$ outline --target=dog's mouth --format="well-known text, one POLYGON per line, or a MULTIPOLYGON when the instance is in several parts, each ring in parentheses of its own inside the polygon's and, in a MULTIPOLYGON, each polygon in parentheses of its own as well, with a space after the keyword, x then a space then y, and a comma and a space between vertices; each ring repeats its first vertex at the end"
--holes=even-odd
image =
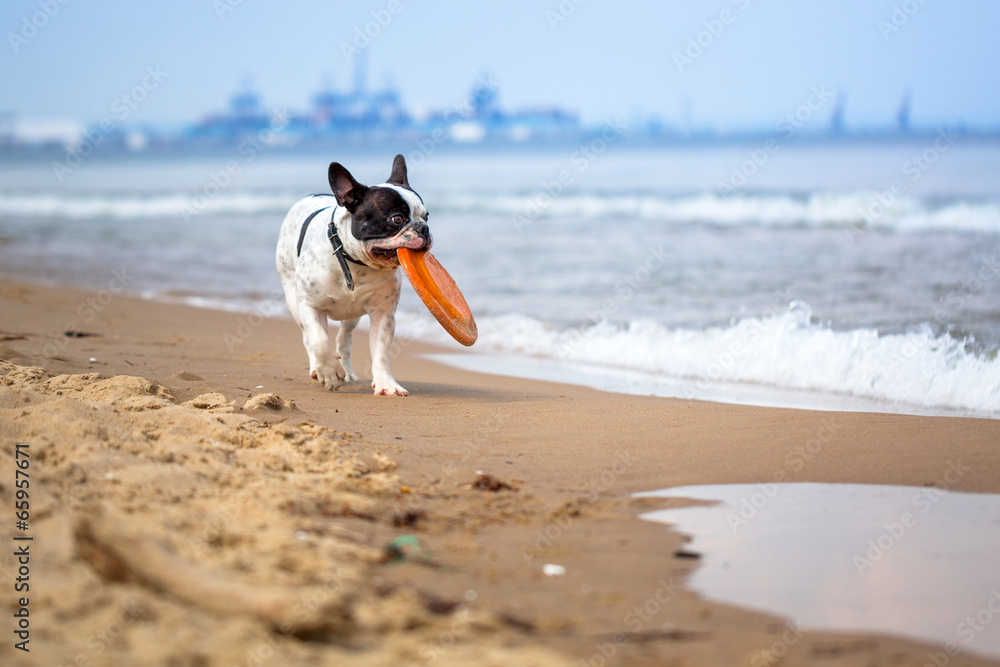
POLYGON ((374 247, 370 249, 371 255, 377 260, 389 262, 398 261, 397 248, 374 247))
POLYGON ((405 229, 393 237, 370 243, 366 249, 372 259, 379 263, 398 264, 397 249, 404 247, 413 250, 429 250, 432 244, 432 240, 425 226, 425 234, 420 234, 411 229, 405 229))

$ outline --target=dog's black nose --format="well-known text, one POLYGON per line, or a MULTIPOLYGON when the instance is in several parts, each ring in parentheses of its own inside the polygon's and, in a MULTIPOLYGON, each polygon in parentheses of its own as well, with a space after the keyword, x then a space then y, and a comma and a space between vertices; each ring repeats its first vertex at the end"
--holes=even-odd
POLYGON ((428 225, 425 223, 418 223, 413 226, 413 231, 415 232, 425 239, 430 237, 430 233, 428 225))

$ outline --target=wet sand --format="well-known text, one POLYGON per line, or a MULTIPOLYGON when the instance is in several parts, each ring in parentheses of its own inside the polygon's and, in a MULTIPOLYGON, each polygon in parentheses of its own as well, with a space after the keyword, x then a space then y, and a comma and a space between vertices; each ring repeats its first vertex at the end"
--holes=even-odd
MULTIPOLYGON (((292 322, 0 281, 0 495, 3 507, 14 507, 14 444, 31 443, 31 654, 12 648, 14 551, 0 558, 7 618, 0 658, 2 664, 405 665, 566 665, 926 664, 944 648, 891 637, 791 631, 784 619, 705 600, 684 587, 699 558, 684 550, 684 536, 636 518, 639 513, 685 501, 630 498, 631 493, 681 485, 817 481, 924 486, 939 484, 956 459, 970 469, 948 489, 1000 493, 1000 421, 760 408, 610 394, 579 387, 464 372, 421 358, 441 348, 403 340, 392 370, 410 397, 373 397, 366 382, 327 392, 310 380, 298 329, 292 322), (565 567, 563 576, 546 576, 546 563, 565 567), (68 338, 67 329, 94 335, 68 338)), ((355 368, 364 376, 369 362, 366 336, 356 336, 355 368)), ((998 664, 963 653, 947 659, 949 665, 998 664)), ((0 531, 9 546, 16 531, 12 515, 0 531)))

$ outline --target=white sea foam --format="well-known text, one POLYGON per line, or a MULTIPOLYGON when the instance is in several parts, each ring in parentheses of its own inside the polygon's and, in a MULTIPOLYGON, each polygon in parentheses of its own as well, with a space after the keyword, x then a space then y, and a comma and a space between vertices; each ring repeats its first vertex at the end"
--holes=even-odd
MULTIPOLYGON (((882 335, 870 328, 840 331, 812 322, 808 306, 796 303, 790 311, 767 317, 746 318, 730 326, 701 329, 672 329, 651 321, 635 321, 623 327, 604 322, 581 328, 553 328, 536 319, 519 315, 480 318, 478 347, 501 352, 561 361, 568 366, 576 365, 617 370, 625 374, 636 371, 681 380, 688 396, 708 395, 717 383, 741 383, 865 398, 880 401, 1000 417, 1000 360, 995 352, 971 352, 965 343, 946 335, 934 335, 929 326, 905 333, 882 335)), ((434 327, 421 326, 424 333, 442 338, 434 327)), ((406 333, 408 318, 402 317, 401 330, 406 333)))
POLYGON ((807 197, 798 197, 781 194, 721 195, 709 192, 677 196, 630 194, 565 194, 553 197, 543 191, 527 195, 452 194, 438 199, 438 207, 467 213, 486 212, 502 214, 523 222, 558 217, 570 217, 579 219, 634 218, 676 224, 708 224, 720 226, 758 225, 769 227, 849 227, 860 226, 913 231, 938 229, 948 231, 1000 232, 1000 203, 991 201, 965 202, 932 205, 913 198, 899 197, 885 207, 874 192, 832 193, 815 193, 807 197))
MULTIPOLYGON (((648 194, 566 193, 553 197, 541 191, 527 194, 458 193, 428 193, 435 213, 487 214, 529 221, 556 218, 600 220, 610 217, 656 221, 668 224, 707 224, 719 226, 758 225, 768 227, 872 227, 905 231, 937 230, 1000 233, 1000 201, 957 201, 936 205, 912 198, 900 197, 884 208, 873 192, 817 193, 804 197, 781 194, 721 195, 709 192, 680 195, 648 194)), ((201 213, 247 215, 285 213, 302 193, 234 190, 207 197, 189 190, 146 195, 128 194, 83 194, 42 192, 26 193, 0 193, 0 215, 76 219, 99 218, 117 219, 179 217, 186 210, 201 213)))
POLYGON ((280 193, 256 193, 242 192, 222 193, 210 198, 191 192, 175 192, 150 195, 122 194, 87 195, 42 192, 38 193, 0 194, 0 216, 8 216, 74 219, 88 219, 105 218, 110 219, 173 218, 182 216, 186 210, 190 215, 207 214, 225 214, 248 215, 286 212, 299 197, 280 193))

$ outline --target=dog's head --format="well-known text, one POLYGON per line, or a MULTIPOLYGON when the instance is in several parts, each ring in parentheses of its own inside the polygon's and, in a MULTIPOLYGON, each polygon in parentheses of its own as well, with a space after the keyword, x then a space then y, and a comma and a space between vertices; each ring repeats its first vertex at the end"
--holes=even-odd
POLYGON ((388 181, 382 185, 366 186, 358 183, 346 168, 336 162, 330 164, 328 173, 330 186, 339 205, 345 208, 351 215, 349 233, 360 243, 365 256, 359 259, 372 266, 380 268, 394 268, 399 265, 396 250, 402 247, 418 250, 431 248, 432 240, 427 223, 427 211, 421 198, 408 184, 405 160, 402 155, 396 155, 388 181))

